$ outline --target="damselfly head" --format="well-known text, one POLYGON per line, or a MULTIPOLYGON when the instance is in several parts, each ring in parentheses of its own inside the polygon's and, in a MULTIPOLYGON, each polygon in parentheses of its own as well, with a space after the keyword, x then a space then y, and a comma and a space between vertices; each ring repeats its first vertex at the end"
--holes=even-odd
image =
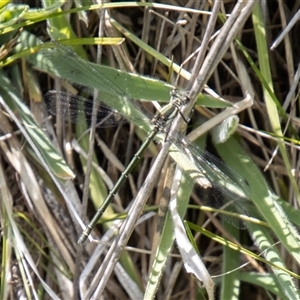
POLYGON ((183 105, 188 103, 190 99, 189 98, 186 91, 182 91, 177 89, 172 89, 170 92, 171 99, 171 103, 176 106, 179 107, 183 105))

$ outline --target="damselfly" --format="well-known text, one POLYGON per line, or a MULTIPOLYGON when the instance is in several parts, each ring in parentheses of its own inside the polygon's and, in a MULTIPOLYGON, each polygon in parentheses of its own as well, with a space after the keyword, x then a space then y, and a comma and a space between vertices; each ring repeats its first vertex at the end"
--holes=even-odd
MULTIPOLYGON (((78 241, 79 245, 84 242, 103 213, 145 150, 158 133, 165 134, 167 139, 171 141, 189 160, 198 170, 198 175, 193 174, 192 179, 195 183, 204 203, 219 209, 224 203, 224 201, 230 201, 236 207, 239 212, 248 213, 241 203, 241 198, 247 198, 247 185, 245 180, 225 166, 220 160, 208 152, 193 145, 179 133, 171 134, 167 134, 169 128, 174 118, 180 111, 181 106, 187 103, 188 99, 183 93, 176 90, 172 90, 170 103, 157 112, 154 116, 128 95, 103 74, 97 71, 93 64, 87 62, 79 58, 71 51, 67 48, 58 45, 52 52, 48 53, 48 57, 55 57, 54 53, 59 54, 62 62, 58 70, 69 79, 66 75, 70 72, 80 72, 84 71, 93 77, 93 80, 98 80, 99 97, 95 99, 96 102, 102 96, 122 99, 122 102, 138 112, 141 118, 145 118, 149 121, 151 129, 146 139, 113 188, 109 193, 107 197, 83 232, 78 241)), ((49 91, 45 97, 49 113, 56 114, 58 110, 60 117, 75 123, 80 121, 79 115, 86 120, 90 120, 92 116, 93 101, 83 97, 75 96, 59 91, 49 91), (81 110, 83 114, 79 114, 81 110)), ((118 113, 106 105, 99 103, 100 119, 105 118, 115 125, 118 119, 118 113)), ((122 109, 121 114, 130 120, 134 119, 122 109)), ((87 82, 81 81, 76 83, 87 85, 87 82)))

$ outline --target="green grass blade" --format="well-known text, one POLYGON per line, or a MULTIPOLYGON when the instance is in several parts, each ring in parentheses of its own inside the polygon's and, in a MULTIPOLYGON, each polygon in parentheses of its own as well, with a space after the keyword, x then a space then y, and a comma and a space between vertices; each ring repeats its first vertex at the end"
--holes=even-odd
MULTIPOLYGON (((278 136, 282 136, 284 135, 281 129, 281 121, 279 116, 278 107, 274 101, 274 97, 269 93, 269 89, 273 92, 274 90, 270 67, 270 60, 268 54, 268 49, 266 41, 265 21, 262 15, 259 2, 256 4, 253 10, 252 18, 254 26, 254 31, 256 40, 260 70, 265 82, 268 86, 268 89, 264 83, 263 86, 263 92, 269 119, 273 130, 273 133, 278 136)), ((283 139, 278 139, 278 146, 280 150, 282 156, 288 173, 289 179, 292 184, 295 193, 299 203, 300 203, 300 198, 299 187, 292 173, 290 163, 283 139)))
POLYGON ((36 122, 27 106, 23 104, 23 103, 7 78, 0 74, 0 84, 2 92, 1 93, 6 103, 12 111, 16 111, 24 127, 20 128, 20 130, 26 130, 31 138, 34 144, 37 148, 45 160, 45 162, 51 169, 54 174, 59 178, 66 179, 75 178, 73 173, 60 155, 36 122))
MULTIPOLYGON (((223 247, 224 250, 222 268, 222 272, 225 276, 222 276, 221 291, 220 299, 225 300, 229 299, 233 300, 235 299, 239 299, 241 281, 239 276, 240 270, 238 269, 240 265, 239 253, 226 246, 223 247)), ((224 228, 235 238, 237 238, 239 234, 239 230, 236 228, 225 222, 223 222, 224 228)))
MULTIPOLYGON (((246 154, 238 143, 234 139, 230 139, 229 141, 216 147, 223 160, 235 171, 242 175, 248 182, 250 189, 250 197, 272 230, 280 241, 286 248, 289 253, 293 256, 295 260, 299 262, 300 257, 298 249, 299 249, 299 236, 289 218, 278 203, 278 199, 269 189, 261 173, 255 165, 246 154), (232 153, 236 153, 233 158, 232 153)), ((248 226, 253 236, 253 238, 260 247, 261 250, 269 250, 264 253, 267 260, 285 268, 281 258, 278 253, 271 248, 274 243, 273 239, 268 236, 267 232, 261 232, 261 227, 250 223, 248 226)), ((291 279, 287 281, 287 272, 278 271, 277 267, 273 269, 282 288, 283 286, 290 294, 290 296, 295 296, 295 288, 291 279)))

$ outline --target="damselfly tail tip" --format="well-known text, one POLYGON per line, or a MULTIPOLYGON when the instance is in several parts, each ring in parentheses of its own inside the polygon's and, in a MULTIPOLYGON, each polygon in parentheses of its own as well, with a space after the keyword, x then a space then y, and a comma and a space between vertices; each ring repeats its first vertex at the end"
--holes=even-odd
POLYGON ((79 238, 77 242, 77 244, 81 245, 85 242, 89 235, 91 231, 91 229, 87 227, 83 232, 79 238))
POLYGON ((86 240, 87 238, 88 237, 82 234, 79 239, 78 238, 77 244, 82 245, 86 240))

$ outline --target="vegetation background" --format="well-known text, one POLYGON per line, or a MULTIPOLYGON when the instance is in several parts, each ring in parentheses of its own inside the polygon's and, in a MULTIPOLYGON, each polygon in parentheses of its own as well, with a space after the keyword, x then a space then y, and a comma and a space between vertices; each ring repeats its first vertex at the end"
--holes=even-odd
MULTIPOLYGON (((0 299, 93 299, 136 299, 299 299, 299 217, 299 20, 299 1, 205 1, 109 2, 103 5, 85 1, 2 1, 0 5, 0 133, 1 261, 0 299), (140 111, 133 107, 126 114, 131 124, 94 130, 95 144, 90 140, 88 126, 85 122, 69 123, 58 117, 47 118, 44 95, 50 90, 62 90, 83 95, 95 88, 104 93, 103 102, 125 115, 125 99, 113 95, 104 77, 111 80, 127 98, 143 100, 144 107, 153 112, 154 100, 167 104, 172 86, 187 90, 192 101, 196 103, 188 133, 207 126, 207 121, 229 108, 237 109, 244 99, 253 99, 253 105, 239 112, 240 122, 235 132, 226 142, 216 144, 214 136, 220 136, 220 131, 205 133, 195 140, 195 144, 220 157, 233 172, 245 179, 252 205, 245 203, 252 219, 244 215, 246 230, 241 230, 211 215, 204 225, 208 212, 191 193, 191 179, 176 192, 178 209, 185 223, 168 212, 168 191, 173 191, 172 180, 173 166, 169 157, 157 176, 147 177, 161 148, 161 144, 151 144, 92 233, 94 241, 89 240, 81 246, 77 244, 79 235, 105 197, 145 138, 150 124, 140 116, 140 111), (118 229, 139 191, 148 200, 137 225, 118 229), (74 47, 71 52, 62 50, 51 40, 60 40, 61 44, 74 47), (114 240, 120 241, 118 232, 124 235, 124 244, 111 246, 114 240), (99 67, 82 62, 75 53, 82 59, 99 63, 99 67), (142 186, 152 180, 154 187, 149 191, 142 186), (81 91, 81 84, 90 88, 81 91)), ((176 153, 171 156, 184 169, 185 162, 176 153)), ((139 211, 132 209, 128 216, 140 217, 139 211)))

